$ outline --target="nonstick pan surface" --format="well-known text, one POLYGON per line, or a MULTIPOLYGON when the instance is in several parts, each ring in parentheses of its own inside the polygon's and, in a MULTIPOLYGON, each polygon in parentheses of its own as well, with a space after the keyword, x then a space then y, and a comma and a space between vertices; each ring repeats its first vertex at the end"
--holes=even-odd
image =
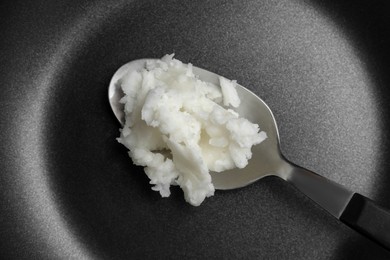
POLYGON ((317 0, 245 1, 121 1, 55 1, 37 0, 33 1, 3 1, 0 5, 0 144, 0 254, 2 259, 177 259, 365 259, 389 259, 390 253, 336 220, 284 181, 271 177, 239 190, 219 191, 197 208, 185 203, 181 189, 173 188, 171 197, 163 199, 152 190, 142 169, 133 165, 124 147, 116 142, 120 127, 110 109, 107 98, 107 89, 111 76, 123 63, 140 58, 157 58, 173 52, 180 59, 237 81, 262 97, 273 111, 279 126, 283 152, 290 160, 375 200, 390 209, 390 166, 389 161, 390 87, 390 8, 386 1, 321 1, 317 0))

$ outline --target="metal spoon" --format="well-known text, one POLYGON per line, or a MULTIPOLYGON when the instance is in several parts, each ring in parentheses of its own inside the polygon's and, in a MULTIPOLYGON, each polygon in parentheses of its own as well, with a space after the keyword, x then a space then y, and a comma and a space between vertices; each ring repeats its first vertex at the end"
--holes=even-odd
MULTIPOLYGON (((246 168, 230 170, 220 173, 211 173, 213 183, 216 189, 226 190, 240 188, 250 184, 264 177, 272 175, 277 176, 290 183, 335 217, 354 229, 390 250, 390 212, 376 204, 371 200, 357 193, 352 192, 338 184, 288 161, 282 154, 280 148, 278 131, 275 119, 270 109, 264 101, 243 86, 237 85, 237 91, 242 103, 236 110, 240 115, 259 125, 267 134, 268 138, 259 145, 252 147, 253 156, 246 168)), ((144 68, 147 58, 127 63, 117 70, 112 79, 109 86, 109 100, 112 110, 119 121, 123 126, 124 122, 123 104, 118 103, 123 94, 117 81, 127 72, 144 68)), ((210 82, 219 85, 219 75, 193 66, 193 71, 201 80, 210 82)))

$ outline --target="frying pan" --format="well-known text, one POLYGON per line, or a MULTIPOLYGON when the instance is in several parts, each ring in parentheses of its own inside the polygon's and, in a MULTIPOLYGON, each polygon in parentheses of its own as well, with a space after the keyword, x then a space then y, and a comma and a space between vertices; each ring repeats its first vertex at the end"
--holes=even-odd
POLYGON ((390 208, 389 124, 390 44, 390 8, 386 1, 321 1, 317 0, 245 1, 102 1, 53 1, 38 0, 34 1, 3 1, 0 7, 0 73, 0 142, 0 253, 2 259, 102 259, 165 258, 287 259, 389 259, 390 253, 337 221, 292 187, 275 178, 267 178, 243 189, 218 192, 197 208, 185 203, 180 189, 173 188, 171 197, 162 199, 152 191, 142 168, 134 167, 124 148, 116 142, 119 126, 111 112, 106 96, 109 81, 115 70, 128 61, 146 57, 156 58, 168 53, 175 53, 178 58, 237 81, 259 95, 273 110, 279 126, 283 152, 288 159, 375 200, 384 207, 390 208))

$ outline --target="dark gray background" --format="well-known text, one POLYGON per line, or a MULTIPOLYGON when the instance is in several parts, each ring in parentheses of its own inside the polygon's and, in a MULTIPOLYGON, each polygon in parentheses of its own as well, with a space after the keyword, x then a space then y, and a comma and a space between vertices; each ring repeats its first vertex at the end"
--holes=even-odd
POLYGON ((337 221, 285 182, 271 176, 241 190, 218 191, 198 208, 185 204, 181 190, 173 187, 171 199, 161 199, 150 187, 142 169, 133 166, 124 148, 116 142, 119 126, 108 105, 107 86, 115 70, 128 61, 140 58, 156 57, 175 52, 177 58, 233 79, 252 90, 264 99, 272 109, 279 125, 283 152, 292 161, 344 185, 389 207, 389 113, 388 94, 390 60, 389 7, 384 1, 270 1, 74 1, 3 1, 0 5, 0 120, 0 255, 5 259, 102 258, 106 259, 147 258, 312 259, 385 259, 390 257, 388 252, 337 221))

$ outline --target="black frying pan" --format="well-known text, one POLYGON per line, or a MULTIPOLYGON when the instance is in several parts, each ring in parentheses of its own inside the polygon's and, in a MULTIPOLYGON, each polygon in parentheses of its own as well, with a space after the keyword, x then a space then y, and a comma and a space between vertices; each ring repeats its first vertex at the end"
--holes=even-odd
POLYGON ((390 257, 389 252, 340 223, 289 185, 275 178, 267 178, 241 190, 219 191, 197 208, 185 203, 180 189, 173 188, 171 198, 163 199, 151 189, 142 169, 133 166, 124 148, 116 142, 119 125, 111 112, 107 99, 107 86, 115 70, 128 61, 146 57, 156 57, 175 52, 177 58, 233 79, 257 93, 271 106, 279 125, 283 152, 291 160, 375 200, 390 209, 389 118, 390 72, 390 8, 386 1, 170 1, 37 1, 3 1, 0 7, 1 34, 0 43, 0 120, 0 167, 0 254, 2 259, 104 258, 108 259, 155 258, 351 259, 385 259, 390 257))

